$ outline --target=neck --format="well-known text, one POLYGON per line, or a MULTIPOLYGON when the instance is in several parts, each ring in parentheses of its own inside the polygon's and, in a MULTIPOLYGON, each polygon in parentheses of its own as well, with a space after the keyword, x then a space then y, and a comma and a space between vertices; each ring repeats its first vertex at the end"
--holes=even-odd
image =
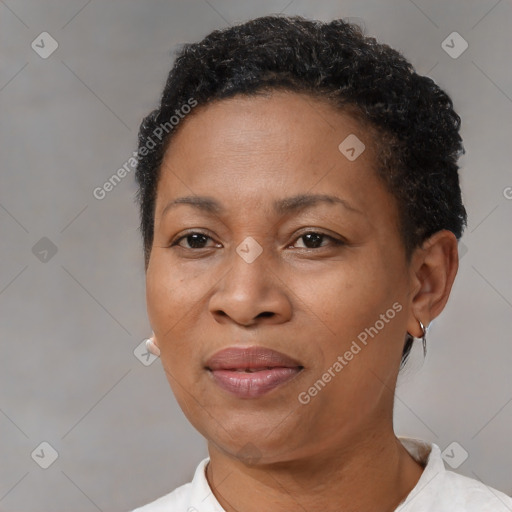
POLYGON ((403 501, 416 484, 424 468, 414 460, 396 437, 392 430, 385 433, 361 436, 350 441, 348 448, 337 450, 330 448, 314 455, 283 462, 248 466, 218 450, 213 445, 209 445, 210 459, 207 469, 207 478, 214 494, 226 512, 260 512, 264 510, 271 512, 285 512, 293 509, 352 512, 363 510, 373 510, 381 512, 392 512, 403 501))

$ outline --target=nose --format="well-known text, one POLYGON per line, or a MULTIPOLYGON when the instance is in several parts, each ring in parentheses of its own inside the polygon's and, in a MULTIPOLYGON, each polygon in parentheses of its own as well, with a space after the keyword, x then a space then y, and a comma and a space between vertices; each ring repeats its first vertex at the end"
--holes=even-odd
POLYGON ((234 252, 232 266, 218 283, 215 291, 210 298, 209 310, 219 324, 233 322, 240 325, 249 326, 262 323, 269 324, 278 324, 288 321, 292 314, 292 306, 289 295, 289 288, 278 275, 269 258, 264 257, 263 253, 253 261, 249 263, 234 252))

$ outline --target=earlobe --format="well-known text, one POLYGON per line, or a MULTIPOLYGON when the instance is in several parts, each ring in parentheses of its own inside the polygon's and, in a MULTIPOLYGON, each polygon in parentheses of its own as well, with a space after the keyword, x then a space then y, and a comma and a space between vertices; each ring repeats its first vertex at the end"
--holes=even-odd
POLYGON ((413 284, 414 288, 410 310, 411 314, 408 324, 408 332, 416 338, 422 338, 425 332, 420 323, 427 329, 430 322, 440 314, 447 303, 458 268, 458 260, 457 239, 451 231, 441 230, 433 235, 423 243, 422 247, 418 248, 413 258, 413 284))

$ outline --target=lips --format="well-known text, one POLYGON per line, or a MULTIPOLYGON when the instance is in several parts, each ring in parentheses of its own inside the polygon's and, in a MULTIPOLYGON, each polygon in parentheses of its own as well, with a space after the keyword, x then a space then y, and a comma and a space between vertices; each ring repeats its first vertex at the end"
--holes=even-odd
POLYGON ((211 370, 238 370, 242 371, 249 370, 255 370, 268 368, 283 367, 292 368, 301 366, 297 361, 279 352, 262 347, 250 347, 242 348, 232 347, 220 351, 213 355, 206 363, 206 367, 211 370))
POLYGON ((205 367, 212 375, 214 382, 227 392, 240 398, 254 398, 259 397, 286 383, 303 370, 303 366, 297 361, 279 352, 262 347, 232 347, 220 351, 213 355, 207 362, 205 367))

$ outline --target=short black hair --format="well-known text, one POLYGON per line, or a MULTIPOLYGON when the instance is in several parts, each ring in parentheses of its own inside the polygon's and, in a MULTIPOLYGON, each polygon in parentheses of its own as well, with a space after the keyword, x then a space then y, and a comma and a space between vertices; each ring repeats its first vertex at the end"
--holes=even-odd
MULTIPOLYGON (((443 229, 451 230, 459 240, 468 220, 462 201, 458 173, 458 157, 465 152, 459 132, 461 120, 453 108, 452 100, 431 78, 419 75, 400 52, 365 35, 359 26, 342 19, 323 22, 296 16, 268 15, 213 32, 199 42, 183 44, 178 52, 164 88, 159 106, 143 119, 139 132, 136 176, 145 262, 147 268, 153 241, 156 194, 161 164, 166 148, 182 123, 170 121, 190 111, 190 104, 199 107, 215 101, 239 95, 249 96, 280 90, 308 94, 314 98, 329 102, 334 108, 351 113, 371 133, 378 159, 377 173, 395 199, 398 208, 401 234, 407 259, 426 238, 443 229)), ((413 339, 409 333, 406 338, 402 358, 403 366, 410 351, 413 339)))

